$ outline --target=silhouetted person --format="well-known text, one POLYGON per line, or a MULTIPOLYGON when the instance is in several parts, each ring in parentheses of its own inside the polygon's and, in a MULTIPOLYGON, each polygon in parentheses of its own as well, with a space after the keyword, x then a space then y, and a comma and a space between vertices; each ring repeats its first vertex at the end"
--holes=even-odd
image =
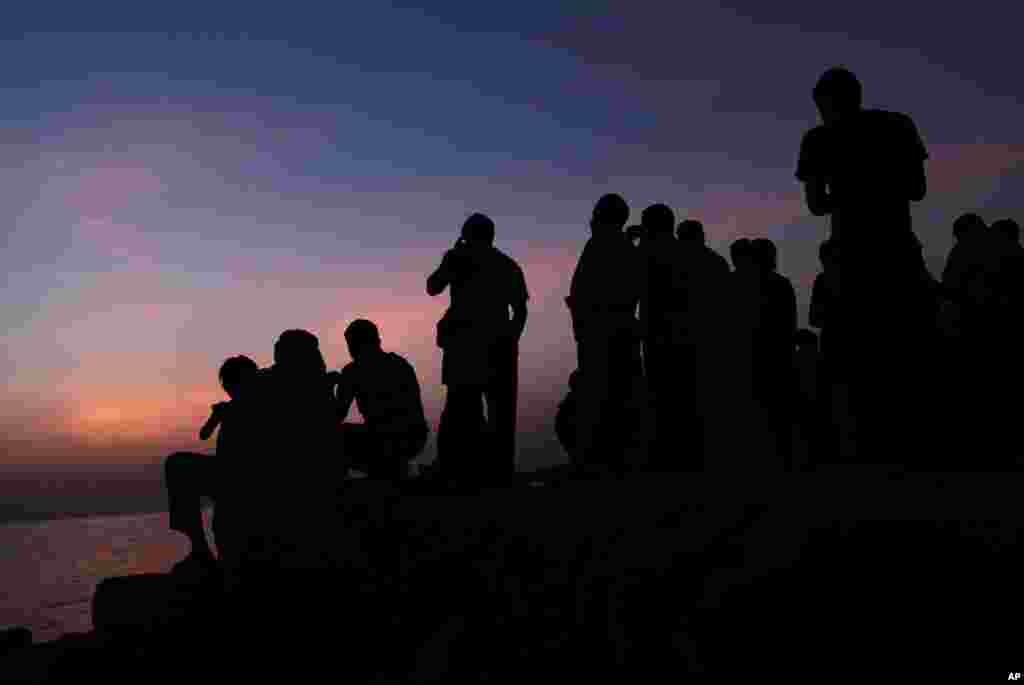
POLYGON ((1005 320, 1012 317, 1019 312, 1024 296, 1024 246, 1021 245, 1020 226, 1015 220, 1007 218, 995 221, 990 229, 998 243, 998 254, 996 286, 1003 310, 1001 315, 1005 320))
POLYGON ((975 213, 965 213, 954 220, 953 229, 954 243, 947 258, 942 275, 943 295, 961 307, 969 307, 971 296, 971 283, 983 275, 990 255, 988 235, 989 231, 983 219, 975 213))
POLYGON ((797 327, 797 306, 794 288, 789 280, 777 272, 777 249, 773 241, 766 239, 756 239, 750 244, 760 278, 759 291, 761 311, 753 342, 755 359, 753 364, 755 397, 759 400, 769 423, 769 434, 774 436, 776 453, 788 467, 791 458, 793 422, 792 411, 796 391, 793 364, 793 342, 797 327))
POLYGON ((826 71, 813 89, 813 99, 824 123, 804 134, 795 176, 804 184, 805 201, 812 214, 831 218, 831 239, 840 244, 843 256, 842 329, 834 332, 857 347, 856 369, 851 371, 856 412, 865 418, 858 459, 884 461, 905 449, 899 442, 913 433, 897 410, 923 389, 925 354, 933 348, 929 335, 934 326, 933 309, 919 242, 912 229, 910 204, 924 199, 927 188, 924 163, 928 155, 912 120, 905 114, 862 108, 862 86, 850 71, 837 68, 826 71), (883 340, 873 332, 880 329, 894 333, 883 340))
POLYGON ((678 245, 673 234, 675 223, 674 213, 666 204, 655 204, 644 209, 641 215, 643 234, 639 247, 644 271, 643 288, 639 305, 639 317, 643 340, 644 368, 651 394, 655 419, 655 435, 652 460, 664 464, 673 464, 678 450, 674 412, 678 397, 683 391, 679 386, 676 348, 679 342, 676 333, 685 305, 680 287, 682 283, 678 245))
POLYGON ((677 231, 677 240, 691 259, 697 258, 702 269, 709 273, 721 276, 729 272, 729 263, 725 258, 706 244, 706 235, 703 225, 699 220, 688 219, 680 222, 677 231))
POLYGON ((232 540, 238 538, 237 553, 230 556, 224 570, 231 586, 248 585, 284 569, 300 567, 308 560, 321 558, 332 540, 310 525, 335 509, 346 471, 338 449, 336 408, 318 338, 307 330, 291 329, 283 332, 274 344, 272 367, 260 370, 248 387, 241 403, 239 444, 246 456, 244 468, 240 468, 231 494, 232 540))
POLYGON ((519 341, 526 325, 528 293, 522 270, 514 260, 493 246, 495 227, 493 221, 483 214, 473 214, 465 222, 456 245, 444 254, 440 267, 427 278, 427 293, 434 297, 450 286, 451 304, 438 326, 438 345, 443 349, 442 381, 447 387, 446 401, 438 431, 438 457, 442 469, 458 479, 480 477, 487 481, 498 482, 511 478, 515 472, 515 431, 517 410, 519 341), (490 433, 491 446, 483 445, 479 439, 490 433), (483 414, 483 401, 487 402, 487 418, 483 414))
MULTIPOLYGON (((239 431, 244 429, 238 416, 243 393, 250 390, 258 369, 257 364, 248 357, 238 356, 227 359, 221 366, 219 373, 220 384, 231 400, 213 404, 210 416, 199 431, 199 438, 207 441, 219 427, 215 456, 181 452, 170 455, 165 462, 165 481, 169 503, 170 529, 186 534, 191 544, 191 550, 187 557, 175 565, 173 573, 204 573, 215 569, 215 559, 204 532, 201 511, 201 498, 205 495, 216 502, 232 484, 233 471, 246 468, 244 463, 245 455, 239 453, 239 431)), ((218 512, 213 526, 218 532, 223 528, 215 521, 223 516, 218 512)), ((223 553, 224 540, 218 537, 217 543, 223 553)))
POLYGON ((580 391, 579 395, 576 445, 570 461, 577 466, 602 465, 620 469, 623 465, 624 431, 617 421, 632 390, 632 379, 636 370, 634 353, 638 330, 636 312, 642 289, 642 268, 638 252, 632 246, 623 230, 629 216, 629 207, 623 198, 615 193, 601 196, 594 208, 590 222, 592 235, 584 247, 575 269, 566 301, 570 311, 577 350, 580 391))
POLYGON ((710 369, 714 366, 711 362, 721 346, 720 331, 714 326, 714 319, 723 316, 722 292, 728 287, 730 272, 728 261, 707 246, 703 225, 697 220, 689 219, 679 223, 674 261, 675 276, 672 338, 675 369, 674 414, 671 425, 676 435, 678 455, 670 455, 678 463, 673 466, 700 472, 704 467, 706 422, 709 408, 709 394, 718 390, 720 381, 710 369))
POLYGON ((399 481, 408 476, 408 463, 423 451, 429 431, 422 403, 420 387, 413 366, 399 354, 382 351, 379 330, 373 322, 360 319, 351 323, 344 333, 352 361, 333 377, 337 382, 337 411, 339 419, 344 421, 354 400, 365 423, 343 423, 341 427, 344 454, 349 467, 365 472, 369 477, 399 481))

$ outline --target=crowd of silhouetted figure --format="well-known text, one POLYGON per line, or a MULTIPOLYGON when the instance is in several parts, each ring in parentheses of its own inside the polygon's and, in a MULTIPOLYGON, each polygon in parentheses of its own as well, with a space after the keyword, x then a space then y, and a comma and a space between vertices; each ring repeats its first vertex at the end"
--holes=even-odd
MULTIPOLYGON (((565 299, 578 362, 552 424, 574 473, 622 474, 627 471, 721 471, 742 479, 757 473, 804 471, 829 463, 894 464, 928 469, 1014 467, 1012 393, 1019 388, 1017 320, 1024 295, 1024 249, 1014 220, 986 221, 967 213, 953 223, 955 242, 939 280, 930 275, 911 224, 911 204, 926 197, 925 148, 910 117, 862 107, 860 83, 849 71, 831 68, 812 91, 822 122, 801 141, 796 177, 803 185, 808 211, 829 218, 830 233, 819 249, 821 269, 813 283, 808 328, 799 328, 794 284, 780 272, 777 245, 767 238, 739 239, 730 244, 728 260, 708 246, 699 220, 678 220, 667 204, 650 205, 630 224, 631 209, 623 196, 606 193, 591 210, 590 230, 565 299), (636 421, 637 394, 642 394, 650 422, 636 421)), ((328 371, 315 334, 300 330, 284 331, 274 346, 274 364, 265 370, 243 355, 224 361, 219 379, 230 400, 216 404, 199 437, 207 440, 218 427, 216 457, 178 452, 165 462, 172 528, 189 536, 194 550, 179 566, 205 569, 215 562, 203 532, 199 498, 209 496, 216 502, 215 530, 219 552, 258 543, 244 532, 221 536, 220 529, 257 531, 303 525, 303 513, 330 503, 355 470, 376 481, 441 483, 466 490, 511 483, 515 475, 519 343, 528 319, 526 278, 518 264, 495 246, 495 223, 484 214, 472 214, 425 284, 430 297, 450 291, 450 306, 435 328, 447 397, 437 431, 437 461, 418 478, 410 477, 410 463, 423 452, 430 431, 415 370, 403 356, 384 350, 377 325, 362 318, 351 323, 344 334, 352 361, 340 371, 328 371), (346 421, 353 401, 364 421, 346 421)))

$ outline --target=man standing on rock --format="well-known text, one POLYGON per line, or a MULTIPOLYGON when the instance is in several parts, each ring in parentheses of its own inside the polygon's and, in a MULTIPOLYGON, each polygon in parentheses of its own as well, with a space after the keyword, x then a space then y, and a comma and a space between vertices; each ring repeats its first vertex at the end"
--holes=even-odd
POLYGON ((837 336, 858 350, 854 368, 847 375, 857 381, 852 389, 855 412, 863 418, 866 442, 858 446, 858 460, 889 461, 884 455, 912 445, 895 445, 893 430, 908 437, 915 432, 891 417, 906 417, 906 407, 914 405, 924 377, 924 353, 930 349, 929 326, 933 326, 929 286, 925 281, 921 246, 912 229, 911 203, 923 200, 927 189, 924 161, 929 157, 911 117, 895 112, 862 108, 862 87, 855 75, 844 68, 827 69, 813 89, 813 98, 823 123, 807 132, 801 143, 796 178, 804 184, 806 206, 813 215, 831 217, 831 237, 842 250, 844 279, 837 336), (891 334, 878 337, 877 330, 887 330, 891 334))
POLYGON ((629 206, 619 194, 608 194, 600 197, 593 210, 590 222, 592 235, 585 245, 574 272, 566 302, 570 311, 578 355, 579 404, 577 410, 577 433, 570 461, 577 467, 603 466, 615 469, 624 467, 625 431, 622 422, 623 409, 632 389, 632 379, 635 372, 634 350, 640 329, 636 314, 642 291, 642 266, 639 255, 623 230, 629 217, 629 206))
POLYGON ((458 481, 500 482, 511 478, 515 472, 515 430, 517 410, 519 341, 526 325, 528 292, 523 271, 513 259, 494 247, 495 224, 487 215, 476 213, 466 220, 454 247, 446 252, 440 265, 427 279, 426 290, 429 295, 437 296, 450 286, 451 304, 438 325, 437 343, 442 349, 442 383, 448 387, 438 433, 438 459, 441 471, 458 481), (486 449, 482 436, 492 436, 491 449, 486 449), (483 403, 486 399, 487 417, 483 417, 483 403))

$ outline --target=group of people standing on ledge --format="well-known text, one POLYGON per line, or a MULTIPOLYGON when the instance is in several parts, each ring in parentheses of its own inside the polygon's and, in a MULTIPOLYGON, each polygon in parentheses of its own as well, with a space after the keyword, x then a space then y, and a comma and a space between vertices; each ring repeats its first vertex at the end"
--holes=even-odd
MULTIPOLYGON (((555 430, 575 469, 618 473, 633 467, 625 456, 638 431, 646 431, 646 469, 752 473, 802 470, 816 463, 883 463, 939 468, 985 460, 988 465, 1012 467, 1015 454, 1005 449, 1013 404, 999 398, 999 390, 1020 388, 1013 357, 1021 337, 1013 324, 1024 294, 1024 255, 1017 224, 1008 218, 987 226, 979 216, 967 213, 954 223, 955 244, 940 280, 931 277, 911 225, 911 204, 925 198, 927 152, 909 116, 861 107, 861 84, 851 72, 839 68, 827 70, 812 91, 823 123, 804 134, 795 177, 803 184, 808 211, 830 218, 830 235, 820 248, 822 270, 813 285, 808 328, 799 329, 794 286, 778 269, 778 248, 766 238, 732 242, 728 261, 707 245, 702 224, 692 218, 679 222, 667 204, 649 205, 632 226, 627 200, 612 193, 598 199, 589 220, 591 234, 577 263, 566 300, 578 365, 555 421, 555 430), (651 431, 629 409, 639 387, 645 388, 651 431), (955 460, 943 460, 942 449, 956 451, 955 460), (808 447, 797 459, 796 440, 808 447)), ((360 318, 344 332, 352 361, 339 372, 327 370, 316 336, 300 329, 283 332, 274 347, 274 366, 262 370, 247 356, 227 359, 219 376, 230 401, 218 403, 199 435, 206 440, 219 425, 215 457, 178 452, 165 462, 172 528, 190 536, 194 551, 179 565, 203 567, 213 563, 200 518, 200 496, 212 496, 216 503, 215 535, 222 525, 259 526, 258 517, 282 493, 301 493, 302 502, 329 502, 351 468, 390 482, 407 479, 409 462, 423 451, 429 432, 415 370, 403 356, 384 350, 378 326, 360 318), (353 401, 365 422, 345 422, 353 401)), ((495 224, 487 215, 473 214, 426 283, 429 296, 450 292, 451 304, 435 329, 446 393, 432 471, 445 481, 474 486, 506 483, 515 473, 519 341, 526 328, 529 296, 523 270, 494 245, 495 224)))

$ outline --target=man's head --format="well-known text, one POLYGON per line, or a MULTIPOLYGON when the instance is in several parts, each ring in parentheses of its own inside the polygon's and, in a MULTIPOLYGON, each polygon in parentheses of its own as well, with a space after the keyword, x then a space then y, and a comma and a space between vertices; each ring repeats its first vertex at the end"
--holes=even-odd
POLYGON ((1020 226, 1014 219, 1007 218, 995 221, 991 226, 990 230, 1005 240, 1013 244, 1019 244, 1020 240, 1020 226))
POLYGON ((731 243, 729 247, 730 259, 735 271, 739 271, 744 270, 751 266, 751 241, 746 238, 739 238, 731 243))
POLYGON ((284 332, 280 335, 274 346, 274 359, 275 365, 284 370, 302 373, 326 373, 326 365, 319 348, 318 338, 313 334, 307 331, 299 329, 292 329, 284 332))
POLYGON ((381 341, 378 327, 371 321, 363 319, 358 319, 349 324, 344 334, 351 358, 356 361, 365 357, 365 356, 381 349, 381 341))
POLYGON ((627 203, 620 195, 612 193, 602 196, 595 205, 590 223, 591 229, 595 232, 621 232, 629 217, 629 208, 627 203))
POLYGON ((954 221, 953 228, 953 233, 955 240, 959 241, 966 237, 976 236, 984 232, 987 227, 983 219, 977 213, 969 212, 961 215, 954 221))
POLYGON ((643 210, 641 217, 641 223, 645 231, 653 238, 671 238, 673 235, 673 230, 675 223, 675 217, 671 208, 664 204, 659 203, 650 206, 643 210))
POLYGON ((836 67, 827 70, 819 79, 812 92, 814 101, 825 124, 831 124, 846 116, 859 110, 862 104, 862 87, 856 76, 849 70, 840 67, 836 67))
POLYGON ((700 221, 692 219, 687 219, 680 223, 678 227, 677 234, 678 240, 682 242, 704 245, 706 241, 706 237, 703 225, 700 221))
POLYGON ((464 223, 461 232, 462 237, 471 245, 479 245, 488 246, 493 244, 495 236, 495 224, 487 215, 480 213, 473 213, 464 223))
POLYGON ((777 270, 778 253, 775 243, 769 239, 762 238, 751 241, 751 256, 756 265, 762 270, 769 272, 773 272, 777 270))
POLYGON ((227 359, 221 366, 219 372, 219 380, 226 393, 233 399, 237 397, 246 383, 258 373, 259 369, 255 361, 243 355, 239 355, 227 359))

